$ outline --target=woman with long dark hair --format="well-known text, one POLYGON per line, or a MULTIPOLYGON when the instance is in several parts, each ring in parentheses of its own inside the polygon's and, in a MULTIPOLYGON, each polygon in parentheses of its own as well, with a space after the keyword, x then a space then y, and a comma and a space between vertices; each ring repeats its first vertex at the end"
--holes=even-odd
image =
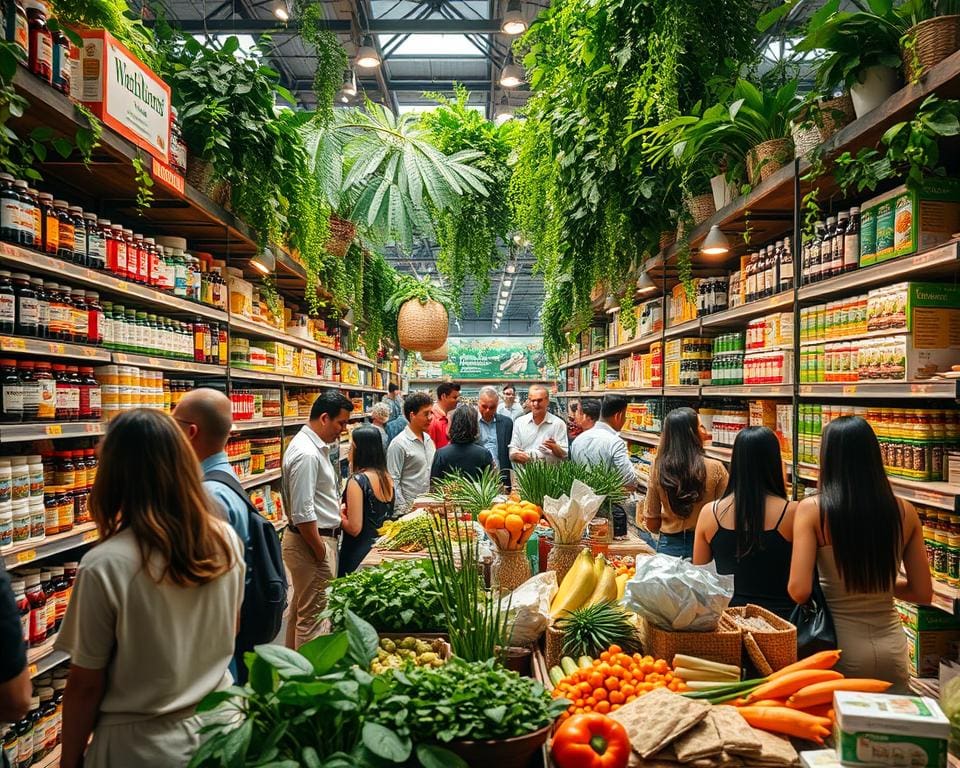
POLYGON ((735 576, 735 589, 731 606, 759 605, 788 620, 795 605, 787 592, 793 536, 792 530, 796 503, 788 502, 779 442, 774 432, 765 427, 749 427, 739 432, 734 443, 728 485, 723 498, 710 504, 698 519, 695 536, 693 562, 699 566, 714 560, 718 573, 735 576))
POLYGON ((100 466, 88 503, 101 541, 83 557, 56 647, 70 654, 71 668, 63 700, 62 763, 64 768, 134 765, 168 768, 185 767, 198 747, 202 723, 194 708, 208 693, 231 685, 230 664, 244 591, 244 555, 240 541, 229 525, 220 519, 203 487, 198 463, 185 436, 171 417, 157 410, 139 409, 123 413, 111 422, 100 448, 100 466))
POLYGON ((844 650, 837 669, 850 677, 877 678, 893 682, 900 693, 909 690, 908 648, 894 604, 894 598, 926 605, 932 600, 932 584, 918 516, 912 504, 896 498, 885 474, 879 444, 869 424, 858 416, 848 416, 833 420, 823 432, 820 457, 819 494, 802 500, 796 513, 789 593, 798 604, 808 601, 817 573, 836 628, 838 646, 844 650), (900 576, 901 563, 906 576, 900 576))
POLYGON ((478 443, 479 431, 479 413, 476 408, 470 405, 460 405, 450 416, 449 444, 438 450, 434 457, 431 469, 431 480, 441 479, 456 471, 470 479, 477 479, 486 468, 495 469, 493 458, 488 450, 478 443))
POLYGON ((721 462, 704 456, 704 443, 711 437, 692 408, 682 407, 669 412, 664 419, 660 442, 651 472, 644 514, 644 526, 650 533, 660 533, 655 543, 658 553, 688 558, 692 557, 694 533, 701 507, 719 498, 726 488, 728 474, 721 462))
POLYGON ((350 461, 352 476, 348 481, 344 493, 346 510, 342 517, 343 537, 339 556, 338 575, 343 576, 356 570, 369 551, 377 537, 377 531, 394 513, 394 485, 386 465, 386 456, 380 431, 377 427, 364 425, 354 429, 351 435, 350 461))

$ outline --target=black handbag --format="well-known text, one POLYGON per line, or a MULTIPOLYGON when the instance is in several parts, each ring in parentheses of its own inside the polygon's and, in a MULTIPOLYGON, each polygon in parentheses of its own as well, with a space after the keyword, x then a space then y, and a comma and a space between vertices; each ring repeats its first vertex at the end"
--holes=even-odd
POLYGON ((789 619, 797 628, 797 654, 799 660, 821 651, 838 648, 835 626, 815 569, 811 595, 807 602, 794 608, 789 619))

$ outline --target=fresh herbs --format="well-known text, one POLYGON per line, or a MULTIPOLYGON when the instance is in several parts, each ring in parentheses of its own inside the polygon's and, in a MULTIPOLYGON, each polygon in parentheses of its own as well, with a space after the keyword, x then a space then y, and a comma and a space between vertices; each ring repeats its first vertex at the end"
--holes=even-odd
POLYGON ((563 654, 575 658, 586 656, 595 657, 612 645, 620 645, 628 654, 638 649, 637 632, 625 611, 613 602, 601 602, 566 612, 556 626, 564 633, 563 654))
POLYGON ((453 653, 465 661, 483 661, 492 658, 507 647, 511 631, 508 606, 502 606, 499 596, 483 588, 481 564, 479 558, 479 541, 469 528, 470 524, 459 520, 442 517, 431 531, 428 549, 433 566, 432 573, 435 590, 439 594, 453 653))
POLYGON ((433 517, 429 512, 421 511, 420 513, 405 517, 399 520, 387 521, 378 531, 381 535, 381 547, 388 550, 413 552, 426 549, 431 531, 434 527, 433 517))
POLYGON ((600 464, 594 465, 583 465, 573 462, 562 462, 554 464, 538 461, 515 467, 515 488, 522 499, 533 503, 542 508, 544 497, 558 498, 562 495, 570 493, 574 480, 579 480, 591 488, 596 494, 606 496, 607 503, 617 504, 626 497, 622 476, 618 470, 600 464))
POLYGON ((505 739, 525 735, 551 724, 570 705, 565 699, 554 699, 541 683, 500 667, 492 660, 471 662, 456 657, 437 669, 415 668, 393 671, 391 691, 378 702, 373 720, 391 729, 408 727, 412 738, 416 743, 433 742, 445 744, 458 740, 476 740, 505 739))
POLYGON ((362 569, 333 581, 327 587, 328 603, 323 616, 329 619, 334 629, 343 628, 350 610, 373 626, 379 632, 436 632, 444 629, 446 621, 440 594, 436 588, 432 564, 428 561, 411 560, 383 564, 376 567, 362 569))
POLYGON ((463 476, 458 470, 447 475, 444 479, 435 481, 433 497, 440 501, 449 501, 453 506, 461 508, 475 519, 481 510, 486 509, 493 505, 497 497, 502 491, 501 479, 498 471, 486 466, 476 479, 471 479, 463 476))
POLYGON ((153 191, 154 182, 149 169, 149 159, 145 162, 144 158, 139 149, 136 154, 132 159, 132 164, 134 171, 137 184, 137 195, 136 204, 137 208, 141 213, 149 207, 153 201, 154 194, 153 191))
POLYGON ((450 312, 453 304, 452 300, 446 289, 427 278, 420 279, 405 273, 397 275, 393 290, 386 304, 387 311, 395 313, 408 301, 415 300, 422 304, 426 304, 430 301, 437 302, 450 312))

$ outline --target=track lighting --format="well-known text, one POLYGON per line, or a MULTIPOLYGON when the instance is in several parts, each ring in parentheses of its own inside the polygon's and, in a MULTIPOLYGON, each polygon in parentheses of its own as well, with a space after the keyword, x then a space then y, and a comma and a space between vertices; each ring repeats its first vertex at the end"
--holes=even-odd
POLYGON ((514 36, 521 34, 528 28, 528 24, 522 13, 520 0, 509 0, 506 12, 502 18, 501 27, 501 32, 504 34, 514 36))
POLYGON ((380 57, 373 44, 372 38, 369 34, 364 36, 360 47, 357 53, 356 64, 361 67, 369 69, 379 67, 381 63, 380 57))
POLYGON ((272 274, 276 267, 276 260, 274 254, 269 250, 266 249, 250 259, 250 265, 258 271, 265 275, 272 274))

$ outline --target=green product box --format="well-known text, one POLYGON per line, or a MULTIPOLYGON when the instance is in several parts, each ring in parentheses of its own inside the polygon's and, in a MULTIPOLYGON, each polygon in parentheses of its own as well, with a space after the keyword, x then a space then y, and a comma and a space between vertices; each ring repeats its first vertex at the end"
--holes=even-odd
POLYGON ((921 606, 911 603, 897 600, 895 602, 897 611, 903 625, 915 631, 955 629, 960 630, 960 618, 933 607, 921 606))
POLYGON ((925 180, 923 190, 908 190, 904 185, 864 203, 862 207, 866 213, 861 215, 861 255, 860 266, 865 266, 930 248, 947 241, 960 229, 960 178, 930 177, 925 180), (871 249, 867 229, 863 223, 875 216, 875 240, 871 249))
POLYGON ((941 659, 957 658, 958 650, 960 646, 960 629, 924 630, 918 631, 904 626, 904 632, 907 640, 910 662, 910 673, 916 677, 937 677, 941 659))
POLYGON ((875 209, 866 210, 862 208, 861 217, 860 248, 859 264, 861 267, 870 265, 876 262, 876 231, 877 215, 875 209))
POLYGON ((925 697, 852 692, 835 692, 834 697, 834 708, 836 715, 835 740, 840 763, 845 766, 923 766, 927 768, 946 768, 950 723, 933 699, 925 697))

